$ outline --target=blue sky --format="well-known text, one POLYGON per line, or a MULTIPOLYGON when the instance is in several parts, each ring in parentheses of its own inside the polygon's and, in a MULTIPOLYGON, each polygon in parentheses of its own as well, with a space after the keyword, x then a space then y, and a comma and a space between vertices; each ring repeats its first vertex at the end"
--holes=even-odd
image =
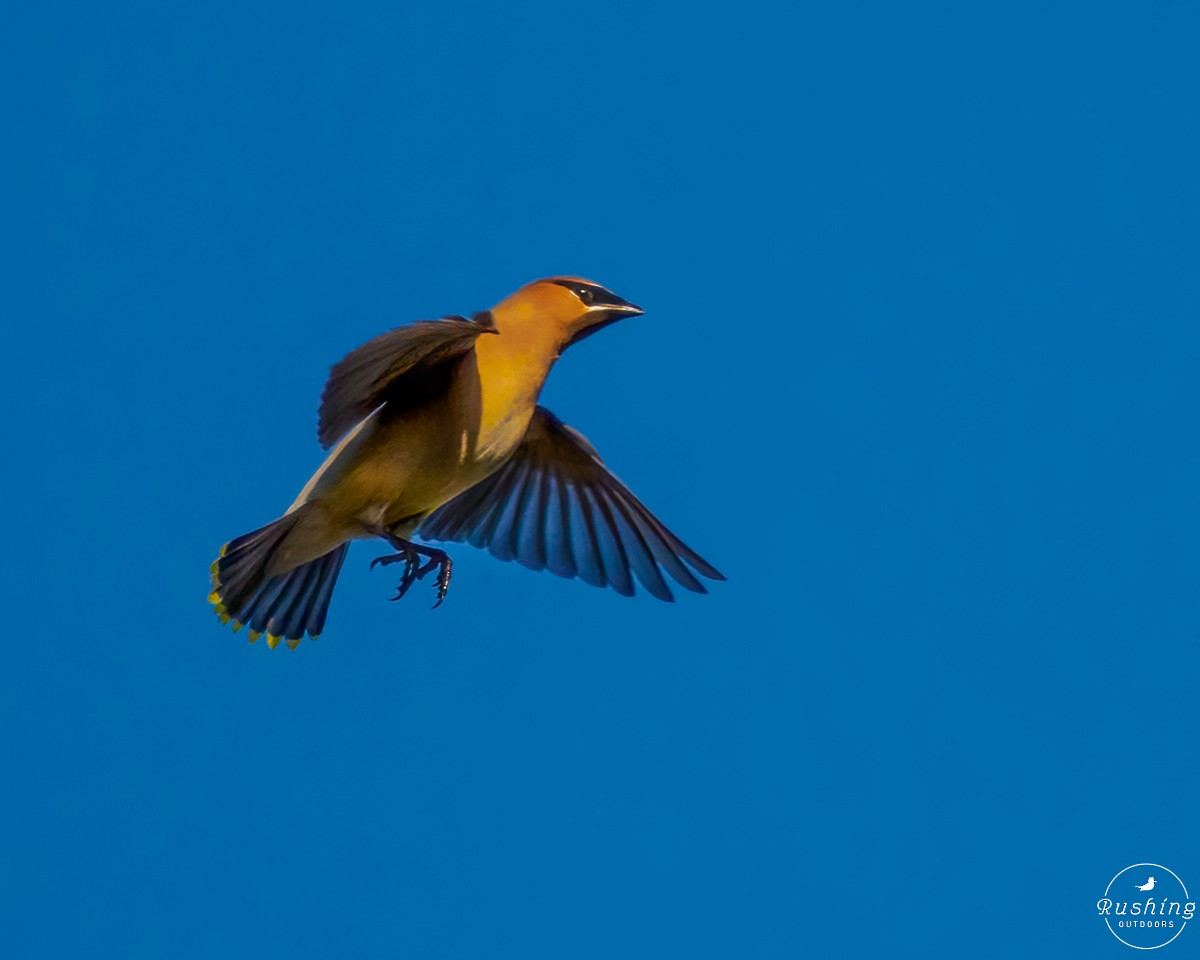
POLYGON ((1102 6, 750 5, 707 11, 646 3, 598 7, 446 5, 29 7, 11 14, 2 50, 5 362, 9 444, 5 669, 0 674, 0 946, 8 956, 798 957, 1122 956, 1093 907, 1118 869, 1149 860, 1200 886, 1196 688, 1200 539, 1197 365, 1200 361, 1200 144, 1194 10, 1102 6), (706 597, 628 600, 458 548, 452 595, 435 613, 420 595, 389 605, 393 575, 367 569, 374 545, 352 549, 321 641, 271 653, 219 628, 206 603, 208 565, 220 543, 279 514, 319 463, 315 407, 329 365, 360 342, 400 322, 485 308, 529 279, 557 272, 594 277, 648 311, 574 348, 554 372, 543 402, 584 433, 648 506, 731 578, 706 597))

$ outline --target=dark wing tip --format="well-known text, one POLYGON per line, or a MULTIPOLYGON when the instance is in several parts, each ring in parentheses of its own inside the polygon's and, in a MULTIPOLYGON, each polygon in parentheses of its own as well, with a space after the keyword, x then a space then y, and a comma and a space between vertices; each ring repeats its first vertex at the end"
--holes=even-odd
POLYGON ((663 602, 670 603, 675 603, 675 598, 669 588, 664 584, 660 587, 656 585, 649 584, 644 581, 640 581, 643 587, 650 595, 663 602))

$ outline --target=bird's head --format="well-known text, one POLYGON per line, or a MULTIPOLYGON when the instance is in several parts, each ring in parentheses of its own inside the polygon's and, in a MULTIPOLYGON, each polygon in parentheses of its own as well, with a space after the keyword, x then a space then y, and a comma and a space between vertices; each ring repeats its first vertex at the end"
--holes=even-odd
POLYGON ((525 286, 497 305, 491 312, 497 331, 502 334, 518 331, 552 339, 559 352, 618 320, 644 313, 641 309, 594 282, 576 277, 561 276, 537 280, 525 286))

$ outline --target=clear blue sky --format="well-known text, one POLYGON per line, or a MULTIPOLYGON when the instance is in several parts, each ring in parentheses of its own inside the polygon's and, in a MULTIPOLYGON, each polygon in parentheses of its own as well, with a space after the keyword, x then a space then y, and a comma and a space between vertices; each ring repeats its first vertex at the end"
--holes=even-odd
POLYGON ((1200 887, 1196 686, 1200 624, 1200 270, 1200 102, 1194 10, 1100 5, 741 5, 710 10, 647 2, 625 5, 120 5, 30 5, 8 12, 0 56, 7 449, 4 669, 0 672, 0 950, 5 956, 549 958, 634 957, 1126 956, 1092 910, 1112 874, 1137 861, 1161 862, 1200 887), (314 410, 329 365, 361 341, 407 320, 483 309, 531 278, 556 272, 595 277, 648 311, 574 348, 553 374, 544 402, 587 435, 634 491, 731 580, 670 607, 536 574, 459 546, 451 598, 433 613, 423 592, 392 606, 393 572, 367 571, 374 544, 352 549, 321 641, 271 652, 219 627, 206 604, 208 565, 220 543, 280 513, 320 461, 314 410))

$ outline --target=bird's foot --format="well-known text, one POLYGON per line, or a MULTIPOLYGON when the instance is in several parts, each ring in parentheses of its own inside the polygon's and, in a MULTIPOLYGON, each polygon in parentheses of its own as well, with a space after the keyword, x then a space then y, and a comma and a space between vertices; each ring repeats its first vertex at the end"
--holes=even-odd
POLYGON ((398 585, 396 595, 389 599, 394 602, 402 598, 418 577, 418 567, 421 555, 411 548, 402 550, 396 554, 375 558, 370 565, 370 569, 374 569, 376 565, 387 566, 400 562, 404 563, 405 567, 398 585))
POLYGON ((401 538, 388 535, 387 539, 398 550, 397 554, 377 558, 370 563, 372 569, 377 565, 385 566, 400 562, 405 562, 405 568, 398 585, 396 595, 389 599, 393 602, 402 598, 416 580, 422 579, 435 570, 437 574, 435 581, 437 595, 433 610, 442 604, 447 594, 451 577, 452 561, 447 553, 435 548, 414 544, 401 538), (421 563, 422 558, 428 558, 425 563, 421 563))

